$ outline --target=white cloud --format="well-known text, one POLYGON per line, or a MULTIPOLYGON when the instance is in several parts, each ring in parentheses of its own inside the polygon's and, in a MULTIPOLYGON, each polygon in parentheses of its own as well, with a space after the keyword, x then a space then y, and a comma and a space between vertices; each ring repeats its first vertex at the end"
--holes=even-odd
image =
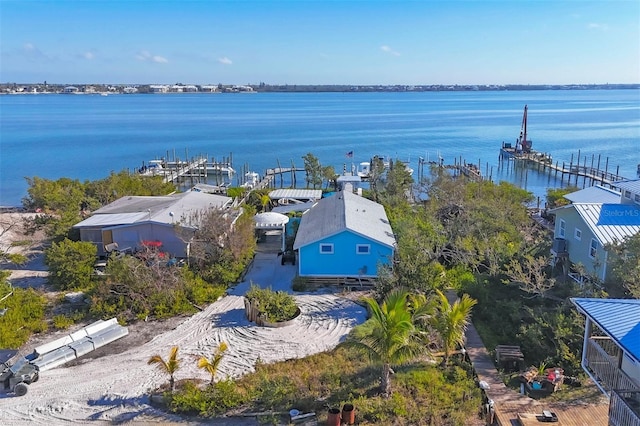
POLYGON ((589 23, 586 27, 590 30, 594 30, 607 31, 608 29, 608 25, 606 24, 593 23, 589 23))
POLYGON ((46 55, 36 46, 32 43, 28 42, 23 45, 23 52, 25 56, 31 60, 39 59, 43 59, 47 60, 52 59, 46 55))
POLYGON ((400 56, 400 53, 396 51, 395 51, 390 47, 386 45, 382 45, 380 48, 382 51, 390 54, 396 56, 400 56))
POLYGON ((218 62, 225 65, 231 65, 232 63, 232 61, 227 57, 222 57, 218 59, 218 62))
POLYGON ((85 59, 90 60, 94 59, 95 57, 95 56, 92 52, 88 51, 82 54, 82 55, 85 59))
POLYGON ((138 52, 135 57, 139 60, 142 61, 148 61, 158 63, 168 63, 168 59, 162 56, 157 55, 153 55, 148 51, 145 50, 138 52))

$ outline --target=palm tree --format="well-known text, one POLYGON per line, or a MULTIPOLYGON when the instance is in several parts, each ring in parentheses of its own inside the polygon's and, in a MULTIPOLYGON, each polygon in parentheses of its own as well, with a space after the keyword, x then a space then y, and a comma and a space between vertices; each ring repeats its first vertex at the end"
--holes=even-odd
POLYGON ((382 363, 381 386, 382 394, 386 397, 390 397, 391 391, 390 375, 392 371, 391 364, 400 363, 411 359, 425 348, 419 344, 418 331, 414 324, 412 311, 409 305, 409 299, 407 290, 397 289, 388 294, 381 306, 373 297, 365 299, 372 317, 360 326, 355 328, 353 333, 347 341, 347 345, 363 350, 368 354, 371 361, 382 363))
POLYGON ((466 328, 470 322, 472 308, 477 304, 477 301, 466 294, 452 304, 451 305, 446 295, 440 291, 436 290, 437 294, 436 299, 436 313, 433 319, 432 323, 439 335, 445 355, 443 361, 443 365, 447 364, 451 353, 457 345, 464 346, 466 328))
POLYGON ((172 347, 170 352, 169 357, 166 362, 160 355, 153 355, 148 361, 148 365, 156 364, 159 370, 168 374, 169 374, 170 378, 169 383, 171 392, 173 392, 175 386, 174 373, 178 370, 180 362, 177 356, 178 354, 178 346, 172 347))
POLYGON ((224 352, 228 349, 228 345, 224 342, 221 342, 215 351, 212 358, 208 359, 203 356, 198 360, 197 367, 206 370, 211 376, 211 380, 210 384, 213 385, 214 381, 215 375, 222 359, 224 352))

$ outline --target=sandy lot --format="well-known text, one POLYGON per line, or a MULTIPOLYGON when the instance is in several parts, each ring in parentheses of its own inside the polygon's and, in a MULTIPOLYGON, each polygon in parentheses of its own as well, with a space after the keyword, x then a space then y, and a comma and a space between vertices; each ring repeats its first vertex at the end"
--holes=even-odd
MULTIPOLYGON (((258 253, 245 281, 229 291, 229 294, 195 315, 162 323, 141 323, 130 327, 128 336, 80 359, 71 365, 43 372, 38 382, 30 386, 27 395, 18 398, 10 394, 0 394, 0 424, 55 424, 70 423, 83 424, 132 422, 137 423, 189 423, 176 417, 168 416, 149 406, 148 392, 167 382, 168 377, 146 363, 150 356, 157 354, 166 357, 171 347, 177 344, 182 364, 176 375, 176 380, 191 378, 209 379, 207 372, 197 369, 196 362, 201 355, 210 356, 221 341, 226 342, 229 347, 219 368, 218 377, 237 377, 253 370, 257 360, 267 363, 302 357, 332 349, 343 340, 352 328, 366 319, 366 309, 339 295, 329 293, 299 294, 295 296, 302 313, 291 325, 275 329, 259 327, 245 319, 243 296, 251 282, 278 290, 290 291, 290 284, 296 270, 292 265, 281 266, 275 253, 258 253)), ((246 421, 233 422, 229 419, 215 424, 252 424, 246 421)), ((30 352, 35 344, 35 340, 27 345, 26 352, 30 352)), ((15 279, 29 280, 27 275, 15 279)), ((59 336, 53 335, 46 340, 52 340, 59 336)), ((33 270, 39 274, 47 271, 33 270)))
POLYGON ((19 253, 25 255, 30 260, 24 265, 19 266, 8 264, 1 267, 11 271, 10 280, 14 286, 25 287, 42 287, 47 283, 48 272, 42 254, 44 237, 42 233, 26 236, 24 233, 22 218, 32 217, 36 214, 26 213, 0 213, 0 250, 9 253, 19 253), (25 245, 11 246, 15 242, 25 243, 25 245))

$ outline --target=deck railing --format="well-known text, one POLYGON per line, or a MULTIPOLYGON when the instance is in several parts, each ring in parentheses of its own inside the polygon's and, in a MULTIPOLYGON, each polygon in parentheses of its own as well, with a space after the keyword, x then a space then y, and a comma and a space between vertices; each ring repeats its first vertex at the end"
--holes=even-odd
POLYGON ((610 395, 612 390, 621 389, 636 391, 640 391, 638 385, 623 371, 618 368, 617 364, 620 350, 611 339, 600 337, 591 337, 587 343, 587 350, 585 358, 585 365, 592 373, 604 390, 610 395))
POLYGON ((640 391, 612 391, 610 399, 609 416, 609 425, 614 426, 640 426, 640 391))

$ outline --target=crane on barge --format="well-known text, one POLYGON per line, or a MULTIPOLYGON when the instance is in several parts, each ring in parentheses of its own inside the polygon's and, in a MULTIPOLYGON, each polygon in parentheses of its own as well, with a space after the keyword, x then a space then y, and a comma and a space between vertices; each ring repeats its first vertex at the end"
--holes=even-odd
POLYGON ((532 145, 532 141, 529 139, 527 139, 527 118, 528 106, 525 104, 522 122, 521 129, 519 137, 516 142, 516 153, 527 153, 531 152, 532 145))

